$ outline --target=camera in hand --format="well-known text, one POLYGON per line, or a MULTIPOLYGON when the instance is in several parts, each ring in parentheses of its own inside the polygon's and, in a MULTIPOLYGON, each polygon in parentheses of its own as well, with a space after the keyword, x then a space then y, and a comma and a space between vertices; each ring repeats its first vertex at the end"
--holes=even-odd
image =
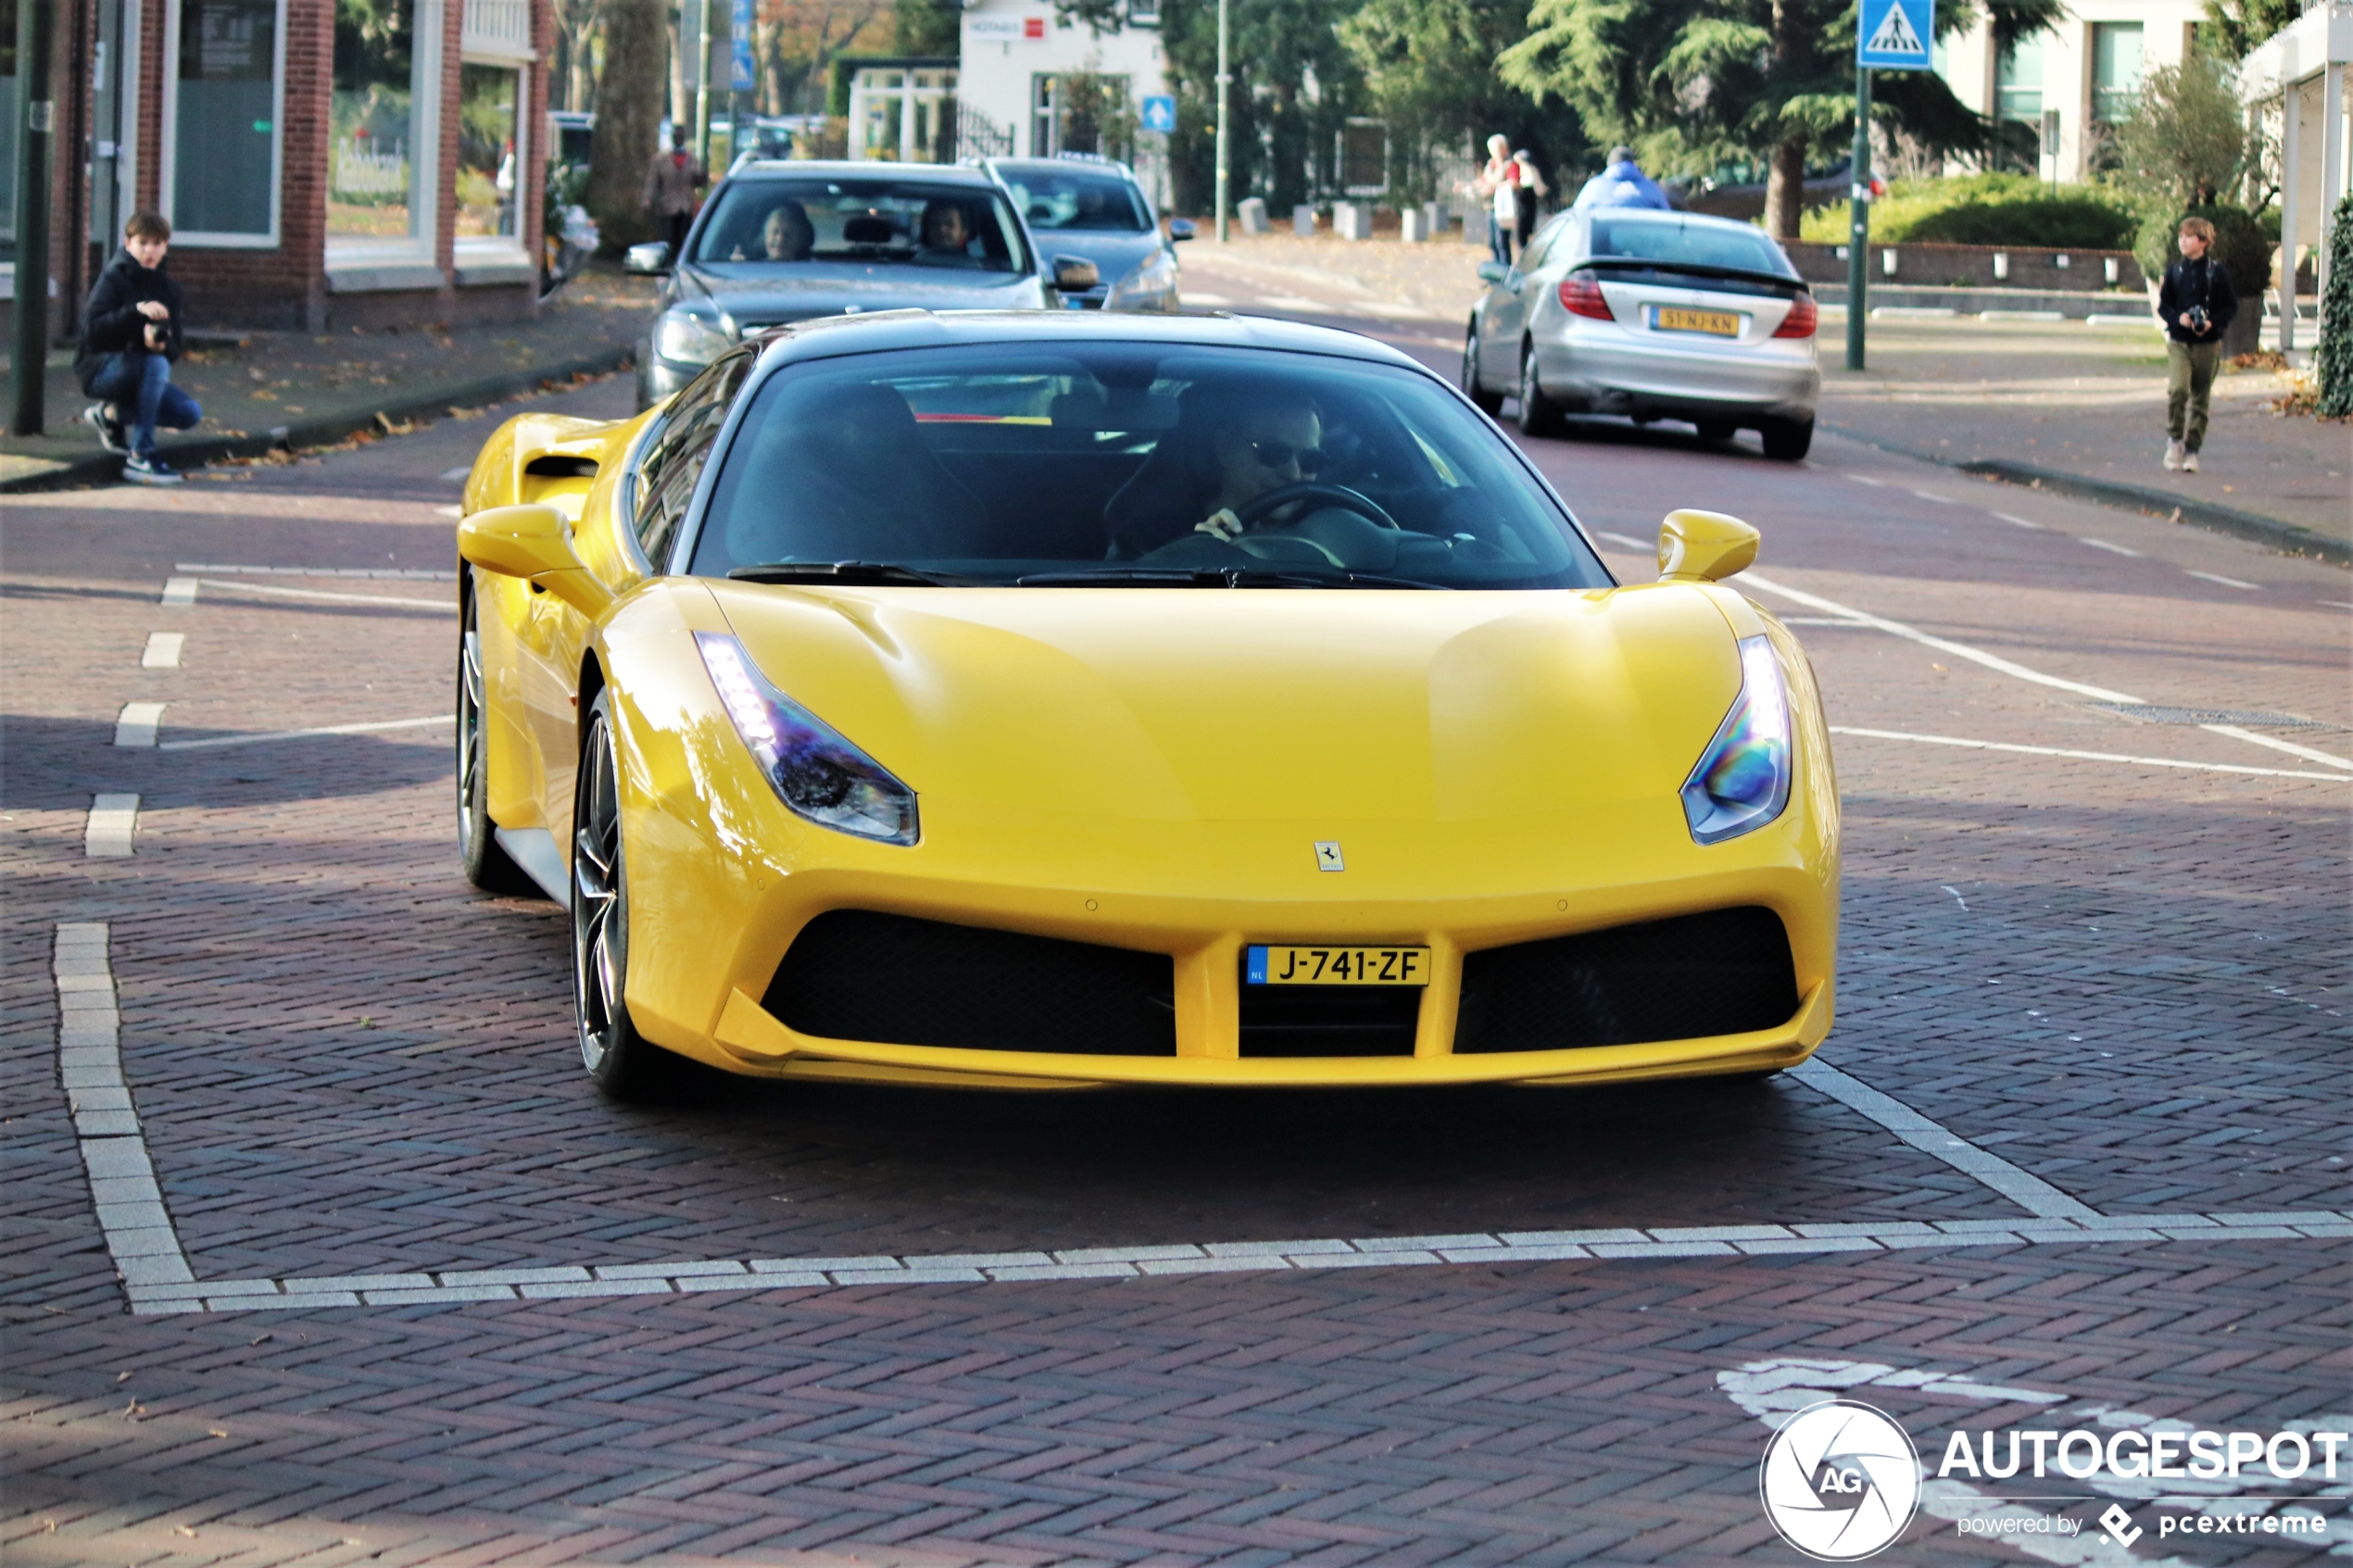
POLYGON ((2192 306, 2183 313, 2183 321, 2187 330, 2195 335, 2203 336, 2209 331, 2210 319, 2204 306, 2192 306))

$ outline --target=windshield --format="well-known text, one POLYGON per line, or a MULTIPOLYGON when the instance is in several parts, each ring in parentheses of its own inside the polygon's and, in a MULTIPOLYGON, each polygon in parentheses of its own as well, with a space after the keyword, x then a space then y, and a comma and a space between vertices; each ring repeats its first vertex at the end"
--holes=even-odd
POLYGON ((703 263, 790 264, 814 262, 881 262, 1001 273, 1032 271, 1019 227, 1003 197, 988 188, 904 179, 786 179, 733 180, 723 183, 697 240, 694 259, 703 263))
POLYGON ((1155 226, 1139 193, 1124 178, 1088 169, 1005 169, 1003 178, 1034 231, 1083 231, 1135 233, 1150 232, 1155 226))
POLYGON ((846 562, 841 577, 975 584, 1505 588, 1600 588, 1612 581, 1506 440, 1441 383, 1408 370, 1308 354, 1128 343, 1042 345, 1013 344, 877 353, 790 366, 761 386, 725 455, 687 570, 704 575, 812 576, 846 562))
POLYGON ((1790 276, 1795 275, 1778 246, 1761 232, 1686 220, 1596 217, 1592 221, 1592 257, 1623 257, 1670 264, 1694 264, 1790 276))

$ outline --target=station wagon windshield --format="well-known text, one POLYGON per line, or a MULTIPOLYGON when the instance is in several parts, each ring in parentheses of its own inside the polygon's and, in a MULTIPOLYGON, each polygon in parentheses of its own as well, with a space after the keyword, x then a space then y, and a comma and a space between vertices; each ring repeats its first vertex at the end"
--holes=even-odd
POLYGON ((988 187, 918 180, 789 178, 732 181, 723 185, 695 245, 694 261, 709 265, 778 266, 814 263, 888 263, 977 272, 1025 273, 1033 270, 1017 220, 1001 194, 988 187))
POLYGON ((819 577, 944 585, 1251 587, 1582 588, 1612 582, 1555 501, 1498 433, 1441 383, 1405 369, 1310 354, 1138 343, 1011 344, 882 352, 792 365, 760 386, 725 455, 690 556, 693 573, 792 581, 819 577))
POLYGON ((1153 229, 1151 217, 1135 188, 1125 178, 1088 169, 1006 169, 1004 178, 1033 230, 1140 233, 1153 229))

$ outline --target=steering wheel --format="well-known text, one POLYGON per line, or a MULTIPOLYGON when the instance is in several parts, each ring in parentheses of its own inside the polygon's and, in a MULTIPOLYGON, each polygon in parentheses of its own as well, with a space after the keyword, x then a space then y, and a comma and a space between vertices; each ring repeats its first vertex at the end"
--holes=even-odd
POLYGON ((1339 484, 1309 481, 1292 483, 1261 494, 1236 510, 1237 522, 1245 530, 1254 527, 1274 512, 1297 501, 1324 501, 1360 515, 1379 527, 1397 530, 1402 526, 1378 504, 1359 492, 1339 484))

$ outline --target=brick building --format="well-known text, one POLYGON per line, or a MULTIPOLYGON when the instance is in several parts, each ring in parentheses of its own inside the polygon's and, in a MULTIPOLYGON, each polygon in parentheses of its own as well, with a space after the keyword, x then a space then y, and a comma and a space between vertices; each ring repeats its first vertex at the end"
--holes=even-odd
MULTIPOLYGON (((170 268, 188 294, 190 320, 200 325, 311 331, 429 322, 462 323, 525 318, 536 309, 550 14, 548 0, 53 0, 57 11, 53 96, 57 127, 51 260, 57 331, 68 334, 90 282, 119 242, 122 218, 138 206, 163 210, 176 229, 170 268)), ((0 245, 13 264, 14 133, 23 97, 13 49, 17 0, 0 6, 0 245)))

